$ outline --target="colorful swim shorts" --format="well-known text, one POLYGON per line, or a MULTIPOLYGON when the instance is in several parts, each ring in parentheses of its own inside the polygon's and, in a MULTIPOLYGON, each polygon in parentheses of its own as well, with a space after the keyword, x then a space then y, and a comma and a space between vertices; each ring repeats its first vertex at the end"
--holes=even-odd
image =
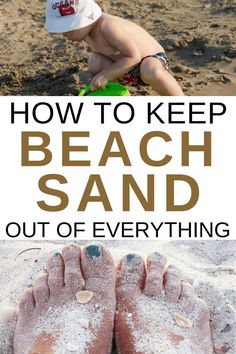
POLYGON ((145 57, 141 60, 139 64, 138 64, 131 70, 126 74, 124 76, 121 81, 122 84, 125 85, 135 86, 136 85, 145 85, 140 76, 140 66, 144 59, 151 57, 158 59, 161 61, 165 69, 165 70, 169 70, 169 67, 170 63, 168 58, 165 52, 161 52, 153 55, 149 55, 145 57))

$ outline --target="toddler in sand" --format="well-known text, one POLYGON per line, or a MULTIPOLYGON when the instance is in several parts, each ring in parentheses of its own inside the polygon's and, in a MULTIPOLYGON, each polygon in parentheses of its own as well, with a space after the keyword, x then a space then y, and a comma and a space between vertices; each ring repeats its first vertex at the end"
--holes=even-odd
POLYGON ((171 95, 176 96, 183 95, 182 90, 176 81, 169 73, 169 62, 162 46, 150 35, 141 27, 131 22, 119 17, 112 16, 102 12, 101 8, 92 0, 61 0, 63 1, 48 0, 46 10, 46 27, 49 32, 54 33, 61 33, 70 40, 75 41, 84 41, 88 44, 92 51, 88 63, 88 70, 93 76, 91 83, 91 90, 95 90, 104 88, 108 81, 112 81, 122 79, 124 84, 133 84, 144 83, 149 85, 161 95, 171 95))

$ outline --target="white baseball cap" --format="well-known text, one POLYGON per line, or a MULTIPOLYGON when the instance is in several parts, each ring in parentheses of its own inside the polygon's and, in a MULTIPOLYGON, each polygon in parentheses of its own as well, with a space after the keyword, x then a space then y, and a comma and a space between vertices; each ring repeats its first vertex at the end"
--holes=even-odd
POLYGON ((85 27, 93 23, 101 16, 102 12, 101 8, 92 0, 58 0, 60 1, 52 0, 47 0, 46 7, 46 28, 48 32, 57 33, 63 33, 71 31, 77 29, 85 27))

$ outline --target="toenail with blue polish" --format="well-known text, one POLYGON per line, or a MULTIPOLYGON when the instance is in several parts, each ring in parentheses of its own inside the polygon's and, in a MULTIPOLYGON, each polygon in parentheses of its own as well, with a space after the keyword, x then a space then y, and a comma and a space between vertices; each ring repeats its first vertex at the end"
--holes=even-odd
POLYGON ((151 255, 151 259, 155 262, 157 262, 160 266, 164 267, 166 263, 166 259, 163 255, 158 252, 153 252, 151 255))
POLYGON ((156 251, 152 253, 153 258, 161 256, 160 255, 160 253, 156 251))
POLYGON ((92 259, 96 259, 96 258, 100 257, 101 253, 101 249, 100 246, 94 245, 90 245, 86 247, 85 250, 87 257, 88 257, 92 259))
POLYGON ((161 254, 159 252, 155 251, 156 252, 153 252, 151 256, 154 260, 158 260, 161 256, 161 254))
POLYGON ((135 254, 128 254, 126 257, 127 262, 128 264, 133 263, 136 259, 137 261, 137 255, 135 254))
POLYGON ((53 255, 56 257, 60 257, 61 255, 61 253, 57 252, 53 255))

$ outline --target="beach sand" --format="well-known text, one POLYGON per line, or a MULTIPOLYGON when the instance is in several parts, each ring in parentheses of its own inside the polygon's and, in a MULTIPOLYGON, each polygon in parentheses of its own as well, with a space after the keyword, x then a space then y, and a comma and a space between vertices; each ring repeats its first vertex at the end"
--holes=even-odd
MULTIPOLYGON (((159 0, 158 2, 150 0, 123 1, 113 0, 98 1, 104 11, 129 19, 141 25, 162 44, 171 60, 171 70, 187 95, 236 95, 236 0, 159 0)), ((81 87, 89 82, 90 77, 87 71, 88 50, 84 44, 70 43, 59 35, 51 35, 47 33, 44 26, 45 16, 45 1, 39 0, 32 1, 26 0, 22 2, 10 0, 1 3, 0 14, 1 19, 0 26, 0 95, 76 95, 81 87)), ((130 89, 131 95, 156 95, 147 85, 130 89)))
MULTIPOLYGON (((151 252, 156 250, 163 254, 167 257, 169 264, 173 264, 179 267, 183 275, 183 279, 187 280, 195 286, 198 296, 206 300, 210 310, 212 335, 214 339, 215 345, 219 348, 227 343, 224 353, 235 354, 236 350, 236 319, 235 315, 236 303, 236 241, 177 241, 173 242, 153 241, 106 241, 105 244, 110 250, 116 262, 121 257, 130 252, 136 252, 140 254, 145 258, 151 252)), ((59 251, 63 245, 62 243, 49 242, 1 241, 0 246, 0 309, 4 306, 11 306, 16 304, 23 290, 28 287, 32 283, 39 271, 43 269, 47 258, 52 252, 59 251)), ((0 353, 5 354, 12 353, 10 349, 1 351, 3 347, 3 343, 7 344, 8 336, 7 330, 0 321, 0 353)), ((83 245, 87 242, 83 241, 79 243, 83 245)))

